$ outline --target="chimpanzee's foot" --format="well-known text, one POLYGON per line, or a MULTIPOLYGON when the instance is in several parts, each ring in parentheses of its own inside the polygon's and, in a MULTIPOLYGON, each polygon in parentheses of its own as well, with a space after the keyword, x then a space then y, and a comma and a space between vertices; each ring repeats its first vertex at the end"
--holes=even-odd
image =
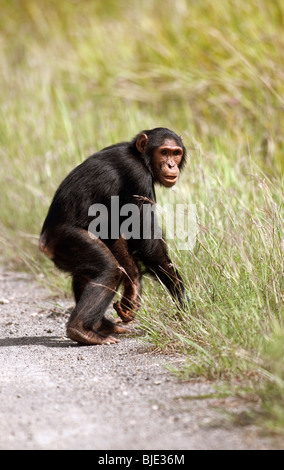
POLYGON ((131 329, 125 326, 123 326, 121 320, 115 321, 110 320, 105 317, 101 320, 101 326, 95 326, 97 332, 102 335, 118 334, 127 333, 131 333, 131 329))
POLYGON ((86 329, 80 325, 76 325, 72 326, 72 324, 67 326, 67 336, 74 341, 85 344, 94 345, 112 344, 119 343, 119 340, 109 335, 104 335, 97 331, 93 330, 86 329))

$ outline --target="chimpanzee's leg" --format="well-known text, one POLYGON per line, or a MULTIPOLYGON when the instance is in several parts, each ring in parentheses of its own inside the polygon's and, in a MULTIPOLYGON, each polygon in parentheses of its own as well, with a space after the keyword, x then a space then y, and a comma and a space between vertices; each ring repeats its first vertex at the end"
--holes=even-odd
POLYGON ((135 261, 129 252, 127 242, 124 238, 121 237, 110 246, 111 251, 123 269, 124 270, 123 275, 124 291, 121 300, 114 303, 113 306, 119 316, 125 323, 133 320, 135 316, 135 311, 140 307, 141 283, 141 273, 135 261))
POLYGON ((72 339, 78 342, 89 344, 102 344, 119 342, 116 338, 112 337, 111 334, 128 332, 128 329, 112 322, 104 316, 105 312, 115 293, 117 286, 117 278, 109 272, 92 279, 87 282, 82 294, 73 311, 67 324, 67 335, 72 339))
POLYGON ((57 267, 72 274, 73 280, 73 288, 76 304, 74 311, 73 311, 67 324, 67 336, 78 342, 89 344, 102 344, 119 342, 116 338, 112 337, 110 333, 121 333, 129 331, 127 328, 117 325, 104 317, 105 312, 115 294, 122 276, 119 264, 105 244, 101 241, 91 239, 86 231, 74 228, 66 230, 62 226, 60 230, 56 235, 56 244, 53 243, 52 258, 57 267))

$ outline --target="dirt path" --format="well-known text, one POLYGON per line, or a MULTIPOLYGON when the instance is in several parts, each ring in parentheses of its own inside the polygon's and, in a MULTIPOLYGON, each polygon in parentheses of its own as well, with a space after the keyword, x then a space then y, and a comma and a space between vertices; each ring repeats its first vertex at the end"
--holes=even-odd
POLYGON ((163 366, 168 363, 178 363, 183 359, 177 356, 165 356, 154 353, 137 338, 123 338, 118 345, 81 347, 64 338, 66 315, 60 314, 48 297, 48 293, 36 284, 25 274, 0 271, 0 449, 79 449, 118 450, 236 449, 268 449, 273 447, 270 441, 258 436, 255 428, 251 425, 238 427, 228 418, 228 412, 240 411, 244 404, 232 398, 222 399, 203 399, 193 398, 213 392, 211 384, 198 382, 180 383, 163 366))

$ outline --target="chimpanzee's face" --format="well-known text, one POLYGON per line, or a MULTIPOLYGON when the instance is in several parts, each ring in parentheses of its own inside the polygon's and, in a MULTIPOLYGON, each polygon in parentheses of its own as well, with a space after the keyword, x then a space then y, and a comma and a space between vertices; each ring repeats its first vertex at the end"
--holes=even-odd
POLYGON ((174 139, 165 139, 162 145, 155 149, 152 159, 152 169, 154 174, 155 180, 165 187, 170 187, 174 186, 178 179, 179 175, 179 166, 182 160, 183 154, 183 149, 178 145, 174 139))

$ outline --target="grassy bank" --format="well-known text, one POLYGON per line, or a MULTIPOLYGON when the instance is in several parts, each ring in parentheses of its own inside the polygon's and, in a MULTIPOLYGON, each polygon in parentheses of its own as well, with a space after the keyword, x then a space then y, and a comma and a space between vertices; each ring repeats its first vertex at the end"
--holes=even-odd
POLYGON ((170 242, 170 249, 188 284, 190 300, 182 321, 176 320, 174 307, 164 290, 148 278, 145 283, 143 306, 139 317, 155 346, 182 350, 189 358, 183 374, 229 380, 246 379, 261 401, 267 423, 279 431, 284 425, 283 315, 283 225, 284 115, 283 111, 284 47, 284 9, 282 1, 246 0, 211 1, 197 2, 188 0, 168 1, 148 0, 142 4, 137 1, 84 1, 2 0, 0 22, 0 153, 1 209, 0 225, 1 257, 32 270, 35 275, 44 273, 46 282, 67 288, 68 284, 37 251, 38 234, 54 191, 65 175, 88 155, 106 145, 131 138, 141 129, 162 126, 169 127, 182 134, 190 155, 189 162, 175 191, 158 190, 159 202, 177 201, 196 204, 199 231, 193 252, 181 252, 170 242))

